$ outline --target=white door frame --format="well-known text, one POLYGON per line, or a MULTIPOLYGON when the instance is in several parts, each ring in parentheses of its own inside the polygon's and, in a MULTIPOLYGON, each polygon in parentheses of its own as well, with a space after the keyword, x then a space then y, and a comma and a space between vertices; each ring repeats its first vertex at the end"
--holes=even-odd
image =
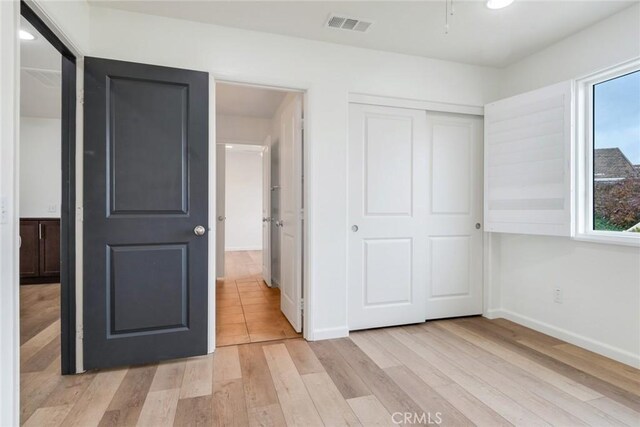
MULTIPOLYGON (((303 198, 302 203, 304 207, 302 218, 303 223, 301 248, 302 252, 301 266, 303 270, 301 288, 304 296, 302 337, 310 341, 314 341, 313 314, 313 294, 310 279, 311 257, 310 241, 312 237, 310 224, 311 220, 309 214, 312 206, 311 195, 311 160, 309 156, 311 144, 308 137, 309 133, 305 127, 303 135, 303 147, 301 158, 304 168, 303 173, 305 178, 302 187, 303 198)), ((274 82, 270 79, 265 80, 258 77, 245 79, 239 79, 235 76, 224 75, 214 78, 215 74, 211 74, 212 78, 210 84, 214 86, 218 83, 251 87, 297 93, 301 95, 302 108, 304 116, 308 116, 308 86, 305 84, 281 82, 274 82)), ((210 298, 210 311, 209 318, 210 332, 214 337, 210 341, 215 349, 215 298, 210 298)), ((210 109, 215 117, 215 99, 210 99, 210 109)), ((226 143, 233 144, 233 140, 226 139, 226 143)), ((247 143, 250 141, 235 141, 235 143, 247 143)), ((215 295, 215 286, 213 292, 209 295, 215 295)), ((252 143, 260 145, 261 141, 252 143)))

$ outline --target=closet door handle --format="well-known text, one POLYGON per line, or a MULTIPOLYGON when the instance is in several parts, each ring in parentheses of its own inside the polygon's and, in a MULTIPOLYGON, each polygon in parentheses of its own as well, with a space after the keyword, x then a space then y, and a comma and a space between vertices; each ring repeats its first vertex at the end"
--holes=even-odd
POLYGON ((39 239, 42 240, 43 238, 42 227, 42 223, 39 223, 38 226, 38 231, 39 239))

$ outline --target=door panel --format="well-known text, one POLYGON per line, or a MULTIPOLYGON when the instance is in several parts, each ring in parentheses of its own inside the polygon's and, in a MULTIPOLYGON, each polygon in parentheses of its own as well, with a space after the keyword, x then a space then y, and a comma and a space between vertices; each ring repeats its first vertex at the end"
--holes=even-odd
POLYGON ((432 128, 432 174, 431 183, 432 195, 431 200, 433 213, 450 214, 469 214, 471 200, 470 193, 474 169, 470 168, 471 143, 470 127, 464 126, 454 126, 435 123, 432 128))
POLYGON ((365 120, 365 130, 367 134, 363 141, 364 159, 364 174, 366 215, 410 216, 412 209, 413 148, 412 127, 412 117, 368 114, 365 120), (394 143, 390 144, 391 139, 394 143))
POLYGON ((85 58, 84 217, 84 367, 88 369, 153 362, 166 359, 207 353, 207 237, 194 233, 196 225, 208 230, 208 77, 207 73, 93 58, 85 58))
POLYGON ((271 152, 270 148, 271 142, 271 137, 267 137, 264 144, 264 149, 262 153, 262 170, 263 174, 262 189, 262 198, 263 196, 262 205, 262 273, 263 279, 268 286, 272 286, 271 271, 271 152))
POLYGON ((426 252, 425 238, 426 230, 424 219, 427 204, 425 186, 427 180, 426 117, 424 112, 413 110, 352 104, 350 110, 349 169, 349 263, 349 329, 358 329, 420 322, 424 320, 426 270, 425 266, 426 252))
POLYGON ((187 214, 188 195, 187 182, 187 138, 181 134, 187 130, 188 110, 187 99, 188 85, 171 82, 156 82, 111 76, 108 85, 107 101, 110 108, 110 120, 107 126, 107 133, 112 136, 108 141, 110 173, 109 178, 110 215, 145 215, 187 214), (141 183, 146 191, 140 192, 137 187, 141 183))
POLYGON ((41 238, 39 251, 40 251, 39 261, 40 265, 40 276, 60 276, 60 263, 61 259, 60 254, 60 222, 57 218, 56 220, 44 220, 40 221, 41 238))
POLYGON ((216 161, 216 218, 217 224, 216 233, 216 276, 222 279, 225 275, 225 254, 226 208, 225 204, 226 190, 226 148, 225 144, 217 144, 216 161))
POLYGON ((431 192, 429 213, 426 218, 428 231, 428 289, 426 303, 426 319, 482 314, 482 270, 483 232, 474 225, 482 223, 482 119, 471 116, 429 113, 427 117, 428 141, 431 153, 431 164, 429 181, 431 192))
POLYGON ((281 309, 297 333, 302 331, 302 310, 301 306, 302 288, 302 268, 301 264, 302 242, 302 220, 301 216, 302 200, 302 107, 300 95, 295 97, 283 111, 282 115, 280 145, 280 175, 281 197, 280 201, 281 217, 281 267, 280 271, 281 309))
POLYGON ((364 242, 364 252, 365 276, 363 282, 365 307, 380 307, 386 305, 394 305, 400 303, 410 303, 412 298, 411 291, 413 285, 412 268, 412 239, 368 239, 364 242))

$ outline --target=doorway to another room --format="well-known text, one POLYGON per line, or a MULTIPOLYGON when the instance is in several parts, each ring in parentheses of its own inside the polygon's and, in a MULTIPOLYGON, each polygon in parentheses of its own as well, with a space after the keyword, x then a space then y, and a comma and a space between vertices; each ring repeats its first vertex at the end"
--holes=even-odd
POLYGON ((216 347, 222 346, 302 337, 302 221, 303 215, 302 168, 303 137, 302 132, 302 94, 298 92, 218 82, 216 86, 216 119, 217 161, 216 209, 217 223, 216 347))

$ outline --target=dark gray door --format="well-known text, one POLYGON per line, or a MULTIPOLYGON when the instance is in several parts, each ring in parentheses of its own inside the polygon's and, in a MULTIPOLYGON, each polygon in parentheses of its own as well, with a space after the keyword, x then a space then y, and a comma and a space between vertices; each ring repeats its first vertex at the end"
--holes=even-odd
POLYGON ((84 140, 84 222, 83 226, 84 258, 84 367, 88 369, 153 362, 165 359, 205 354, 207 350, 207 236, 194 233, 197 226, 208 227, 208 73, 94 58, 85 58, 84 140))

